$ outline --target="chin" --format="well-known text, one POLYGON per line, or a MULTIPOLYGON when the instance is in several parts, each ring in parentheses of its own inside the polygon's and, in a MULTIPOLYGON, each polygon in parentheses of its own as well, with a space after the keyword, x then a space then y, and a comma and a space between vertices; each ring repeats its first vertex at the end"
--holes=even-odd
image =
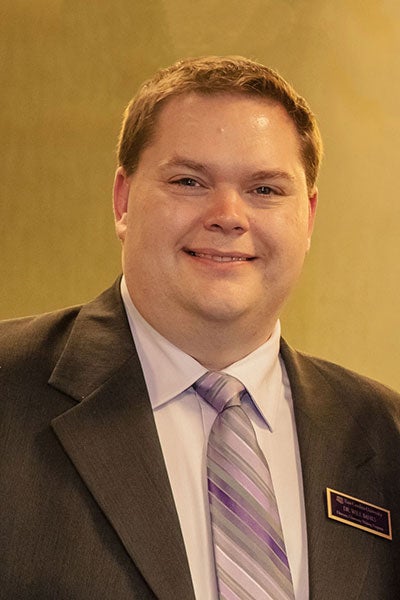
POLYGON ((212 322, 233 322, 248 313, 248 309, 241 305, 234 304, 227 302, 220 301, 219 303, 197 306, 197 312, 204 320, 212 322))

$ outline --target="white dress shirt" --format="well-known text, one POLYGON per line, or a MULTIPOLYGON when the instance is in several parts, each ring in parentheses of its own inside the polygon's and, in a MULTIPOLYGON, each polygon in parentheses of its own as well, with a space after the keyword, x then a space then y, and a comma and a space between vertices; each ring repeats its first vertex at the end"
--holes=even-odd
MULTIPOLYGON (((208 435, 217 412, 191 389, 191 385, 207 371, 205 367, 173 345, 146 322, 133 305, 123 277, 121 284, 121 293, 144 375, 180 523, 197 600, 218 600, 207 494, 206 459, 208 435)), ((249 355, 223 370, 241 381, 250 393, 253 402, 245 403, 244 408, 252 422, 260 446, 268 462, 278 504, 289 563, 291 568, 296 600, 308 600, 308 561, 306 527, 301 468, 290 386, 284 365, 279 358, 280 326, 279 320, 269 340, 249 355)))

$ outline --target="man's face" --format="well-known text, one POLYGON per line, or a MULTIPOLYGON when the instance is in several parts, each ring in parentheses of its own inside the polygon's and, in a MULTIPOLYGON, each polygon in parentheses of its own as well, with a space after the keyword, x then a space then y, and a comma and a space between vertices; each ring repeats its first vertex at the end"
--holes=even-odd
POLYGON ((128 178, 122 169, 117 170, 114 198, 117 233, 123 244, 123 268, 132 300, 145 318, 155 327, 165 319, 174 321, 177 327, 188 318, 203 323, 251 323, 260 330, 275 321, 283 304, 300 273, 309 244, 315 214, 316 194, 309 196, 295 127, 281 105, 251 96, 221 94, 208 96, 192 93, 171 99, 162 109, 158 117, 154 139, 142 153, 136 172, 128 178))

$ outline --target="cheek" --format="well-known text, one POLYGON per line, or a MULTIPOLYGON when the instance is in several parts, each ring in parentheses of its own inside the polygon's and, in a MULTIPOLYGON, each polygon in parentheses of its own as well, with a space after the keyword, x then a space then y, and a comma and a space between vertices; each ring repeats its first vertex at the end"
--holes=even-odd
POLYGON ((262 228, 259 223, 254 225, 255 236, 261 246, 260 250, 269 257, 274 257, 279 258, 283 262, 287 260, 291 261, 302 260, 308 248, 308 220, 305 215, 289 213, 291 214, 267 215, 263 222, 262 228))
POLYGON ((192 227, 198 212, 194 203, 187 203, 173 199, 160 192, 150 192, 146 190, 146 193, 141 195, 139 199, 133 199, 128 214, 128 222, 130 230, 140 237, 153 237, 170 239, 177 238, 192 227))
POLYGON ((157 230, 159 219, 156 211, 150 202, 146 202, 135 197, 130 203, 127 218, 127 238, 130 238, 132 242, 142 240, 148 237, 154 236, 157 230))
POLYGON ((175 255, 175 250, 179 245, 180 238, 177 226, 173 216, 166 218, 165 214, 161 214, 157 211, 147 211, 146 214, 134 212, 129 216, 125 247, 126 256, 130 263, 137 269, 158 272, 167 266, 167 265, 175 255))

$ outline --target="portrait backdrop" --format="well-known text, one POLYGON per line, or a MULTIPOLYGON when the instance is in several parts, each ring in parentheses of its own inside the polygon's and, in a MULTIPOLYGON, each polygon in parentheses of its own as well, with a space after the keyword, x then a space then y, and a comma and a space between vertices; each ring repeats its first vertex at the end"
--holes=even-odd
POLYGON ((140 83, 157 69, 182 57, 212 54, 242 54, 276 68, 309 101, 319 120, 325 145, 325 156, 319 182, 320 202, 313 242, 301 282, 283 314, 283 333, 297 348, 342 364, 400 389, 400 316, 399 305, 400 277, 399 245, 400 231, 400 207, 398 185, 400 117, 399 110, 400 4, 395 0, 250 0, 244 1, 118 0, 111 2, 96 0, 3 0, 0 10, 0 56, 1 60, 0 131, 3 152, 0 163, 1 319, 41 312, 88 300, 110 284, 120 271, 120 247, 114 232, 110 193, 116 164, 115 147, 123 110, 140 83))

